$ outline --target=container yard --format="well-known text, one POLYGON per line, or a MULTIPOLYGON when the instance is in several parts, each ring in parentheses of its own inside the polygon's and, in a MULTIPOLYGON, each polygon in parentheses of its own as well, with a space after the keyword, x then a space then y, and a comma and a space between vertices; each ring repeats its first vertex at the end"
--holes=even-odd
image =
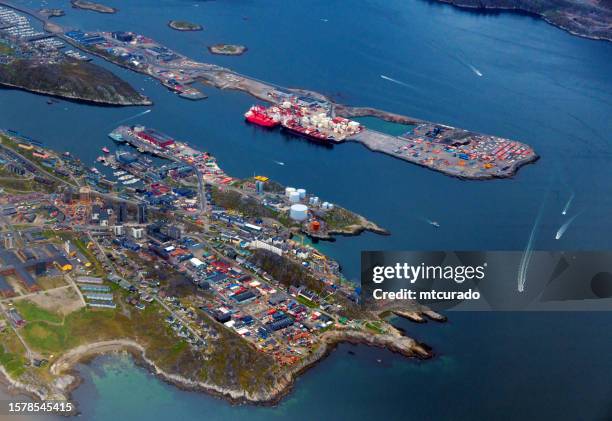
POLYGON ((519 167, 538 159, 537 154, 528 146, 520 142, 494 136, 479 134, 448 126, 430 123, 423 123, 401 136, 393 136, 366 129, 349 139, 361 143, 368 148, 374 151, 383 152, 398 158, 454 176, 469 179, 478 179, 501 178, 513 175, 519 167))

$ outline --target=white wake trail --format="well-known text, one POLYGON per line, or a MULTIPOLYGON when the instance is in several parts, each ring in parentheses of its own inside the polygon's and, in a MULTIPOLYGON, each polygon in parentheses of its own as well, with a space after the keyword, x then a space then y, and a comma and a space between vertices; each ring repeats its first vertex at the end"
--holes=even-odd
POLYGON ((117 124, 120 124, 142 116, 147 114, 151 112, 153 110, 149 109, 135 115, 119 121, 118 120, 117 124))
POLYGON ((470 64, 468 64, 469 67, 477 76, 482 77, 483 75, 483 73, 474 66, 470 64))
POLYGON ((410 88, 412 88, 414 87, 409 84, 396 79, 390 77, 385 75, 380 75, 381 78, 385 80, 389 81, 396 84, 410 88))
POLYGON ((575 219, 579 216, 581 212, 580 212, 572 217, 560 227, 555 236, 556 241, 557 240, 561 239, 564 234, 575 219))
POLYGON ((573 191, 569 199, 565 205, 562 211, 562 215, 566 215, 574 199, 575 195, 575 194, 573 191))

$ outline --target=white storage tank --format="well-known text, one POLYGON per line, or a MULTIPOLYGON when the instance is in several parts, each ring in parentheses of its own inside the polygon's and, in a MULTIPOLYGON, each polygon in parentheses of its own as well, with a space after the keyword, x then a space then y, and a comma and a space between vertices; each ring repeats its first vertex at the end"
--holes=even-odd
POLYGON ((309 203, 314 206, 317 206, 319 203, 319 197, 315 196, 310 198, 309 203))
POLYGON ((286 187, 285 190, 285 195, 288 197, 290 197, 291 193, 295 192, 296 190, 295 188, 291 187, 286 187))
POLYGON ((294 191, 289 194, 289 201, 293 203, 298 203, 300 200, 300 194, 296 191, 294 191))
POLYGON ((306 205, 300 204, 295 204, 291 206, 290 211, 290 218, 297 221, 303 221, 307 219, 308 215, 308 208, 306 205))
POLYGON ((306 190, 302 188, 298 188, 300 189, 297 189, 298 194, 299 192, 299 197, 300 199, 304 199, 306 195, 306 190))
POLYGON ((327 202, 323 202, 321 206, 324 209, 328 209, 329 203, 327 202))

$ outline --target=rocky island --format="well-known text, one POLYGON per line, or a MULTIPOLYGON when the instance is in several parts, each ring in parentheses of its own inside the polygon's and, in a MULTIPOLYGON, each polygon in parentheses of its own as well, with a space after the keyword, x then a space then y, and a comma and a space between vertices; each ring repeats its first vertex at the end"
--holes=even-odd
POLYGON ((208 49, 211 53, 219 55, 229 55, 236 56, 244 54, 247 50, 247 47, 242 45, 226 44, 214 44, 216 45, 209 46, 208 49))
POLYGON ((49 18, 54 17, 60 17, 65 16, 65 14, 64 10, 56 8, 46 8, 39 10, 40 14, 49 18))
POLYGON ((172 20, 168 22, 168 26, 173 29, 180 31, 200 31, 204 29, 201 25, 193 23, 187 21, 177 20, 172 20))
POLYGON ((39 60, 15 59, 9 63, 0 65, 0 85, 7 87, 22 89, 37 93, 74 100, 107 105, 127 106, 136 105, 151 105, 151 100, 137 92, 134 88, 111 72, 95 64, 74 60, 66 60, 59 62, 40 62, 39 60))
POLYGON ((72 7, 84 10, 88 10, 93 11, 100 13, 113 14, 117 12, 117 8, 110 7, 103 4, 85 0, 71 0, 72 7))
POLYGON ((537 1, 529 0, 437 0, 462 8, 486 11, 513 11, 524 12, 539 16, 549 23, 576 35, 588 38, 612 41, 612 2, 608 1, 557 0, 541 0, 537 1))

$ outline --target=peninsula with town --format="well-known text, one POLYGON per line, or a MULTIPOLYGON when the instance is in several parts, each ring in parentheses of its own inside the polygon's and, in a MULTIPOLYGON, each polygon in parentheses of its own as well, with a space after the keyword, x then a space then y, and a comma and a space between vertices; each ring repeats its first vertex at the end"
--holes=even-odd
MULTIPOLYGON (((79 360, 102 353, 126 349, 162 378, 183 388, 206 391, 236 402, 274 403, 289 391, 297 375, 324 357, 339 342, 363 343, 390 349, 409 357, 430 358, 430 348, 408 337, 391 325, 383 311, 370 312, 361 306, 358 286, 344 279, 339 264, 306 241, 306 236, 328 235, 358 226, 360 230, 384 231, 362 217, 304 189, 282 186, 262 175, 237 180, 224 172, 214 157, 153 128, 121 126, 109 133, 109 145, 101 150, 95 167, 88 167, 75 156, 43 147, 43 142, 8 129, 0 133, 0 348, 0 369, 12 387, 43 400, 67 400, 79 377, 71 370, 79 360)), ((409 302, 396 314, 418 321, 425 315, 440 321, 443 317, 409 302)))

